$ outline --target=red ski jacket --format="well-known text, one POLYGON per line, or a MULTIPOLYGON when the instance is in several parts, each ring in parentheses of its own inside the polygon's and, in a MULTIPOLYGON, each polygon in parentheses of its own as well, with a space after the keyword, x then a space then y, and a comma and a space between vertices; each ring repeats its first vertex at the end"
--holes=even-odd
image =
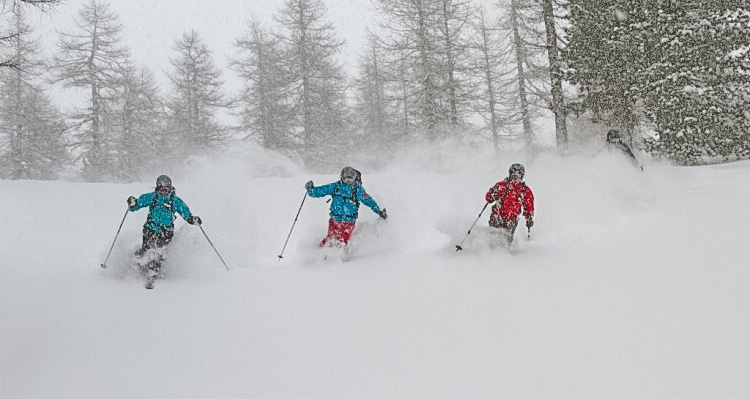
POLYGON ((487 202, 499 201, 493 205, 492 212, 499 215, 502 219, 509 220, 507 219, 515 220, 521 212, 521 207, 523 207, 523 216, 533 216, 534 212, 534 197, 532 191, 524 182, 510 181, 507 178, 502 181, 498 182, 490 188, 485 197, 487 202))

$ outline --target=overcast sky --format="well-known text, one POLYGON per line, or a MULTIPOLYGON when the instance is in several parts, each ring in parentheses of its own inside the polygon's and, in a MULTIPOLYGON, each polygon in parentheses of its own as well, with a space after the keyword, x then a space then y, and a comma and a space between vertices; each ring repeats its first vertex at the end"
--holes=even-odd
MULTIPOLYGON (((165 71, 170 69, 169 58, 174 56, 172 48, 175 41, 185 32, 191 29, 196 30, 212 52, 217 66, 224 68, 228 55, 234 54, 233 42, 246 32, 246 23, 253 13, 270 26, 276 23, 270 18, 283 4, 283 0, 219 0, 210 2, 203 0, 101 0, 110 5, 110 11, 116 13, 124 27, 124 41, 129 45, 134 61, 142 63, 153 71, 161 82, 165 71)), ((341 56, 341 61, 351 68, 355 68, 358 49, 362 46, 371 6, 369 0, 324 0, 328 10, 328 21, 334 24, 340 38, 347 40, 341 56)), ((50 51, 56 51, 57 36, 56 30, 70 31, 72 23, 82 6, 91 0, 65 0, 62 4, 55 7, 54 11, 33 19, 37 33, 50 51)), ((230 84, 234 77, 228 75, 227 80, 230 84)))

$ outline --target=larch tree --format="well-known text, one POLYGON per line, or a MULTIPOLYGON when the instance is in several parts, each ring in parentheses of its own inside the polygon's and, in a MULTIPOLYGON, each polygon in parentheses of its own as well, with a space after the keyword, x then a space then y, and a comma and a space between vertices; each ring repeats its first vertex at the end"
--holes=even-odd
MULTIPOLYGON (((55 5, 56 6, 64 0, 2 0, 0 7, 0 18, 3 18, 6 12, 11 14, 10 20, 16 18, 12 15, 18 12, 19 7, 32 7, 40 10, 43 12, 51 11, 55 5)), ((12 42, 21 32, 13 29, 16 25, 11 23, 6 27, 0 28, 0 47, 14 47, 12 42)), ((20 60, 14 59, 12 51, 6 57, 0 58, 0 68, 18 68, 20 60)))
POLYGON ((341 161, 353 144, 346 118, 346 78, 337 57, 345 42, 337 37, 334 26, 326 20, 326 8, 321 0, 286 0, 275 17, 281 28, 276 34, 283 49, 286 78, 289 83, 285 92, 291 103, 292 109, 291 119, 295 124, 295 133, 299 138, 301 154, 308 166, 321 167, 328 163, 341 161))
POLYGON ((76 138, 77 152, 82 164, 82 174, 87 180, 98 181, 114 174, 120 163, 115 160, 119 139, 106 123, 111 119, 112 106, 117 100, 122 79, 129 56, 129 50, 121 44, 123 28, 116 15, 109 11, 108 5, 97 0, 92 0, 80 9, 71 31, 59 33, 59 54, 55 56, 52 68, 54 73, 53 83, 60 83, 66 88, 78 89, 86 93, 86 105, 68 116, 75 121, 73 127, 76 138))
POLYGON ((63 117, 42 90, 40 83, 46 66, 40 55, 38 40, 32 38, 32 30, 25 21, 23 7, 17 3, 10 14, 15 34, 3 43, 8 53, 2 53, 12 60, 14 67, 0 69, 0 140, 0 176, 12 179, 54 179, 67 164, 70 159, 65 140, 66 128, 63 117))
POLYGON ((286 69, 283 49, 277 36, 262 27, 257 18, 252 18, 248 24, 246 33, 235 41, 234 45, 238 55, 230 62, 230 67, 239 74, 243 82, 243 89, 235 101, 241 121, 242 130, 266 148, 282 151, 292 151, 295 147, 292 102, 287 95, 289 84, 287 78, 290 74, 286 69))
POLYGON ((173 48, 176 54, 171 60, 172 70, 168 75, 171 86, 171 97, 168 101, 170 139, 173 156, 197 154, 216 147, 228 138, 227 129, 218 122, 216 114, 220 110, 230 106, 224 95, 221 73, 214 63, 211 52, 204 43, 196 31, 191 30, 184 33, 180 39, 176 40, 173 48))

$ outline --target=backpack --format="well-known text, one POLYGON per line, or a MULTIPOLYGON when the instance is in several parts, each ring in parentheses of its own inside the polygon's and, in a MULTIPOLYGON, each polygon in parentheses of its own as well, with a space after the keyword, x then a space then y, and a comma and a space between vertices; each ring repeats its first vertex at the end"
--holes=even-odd
MULTIPOLYGON (((172 216, 173 222, 176 217, 174 214, 173 206, 176 189, 173 186, 169 195, 169 199, 163 206, 168 209, 172 212, 172 216)), ((153 200, 151 205, 149 207, 149 212, 147 218, 147 223, 156 224, 151 215, 151 212, 157 205, 159 195, 160 194, 156 193, 153 200)))

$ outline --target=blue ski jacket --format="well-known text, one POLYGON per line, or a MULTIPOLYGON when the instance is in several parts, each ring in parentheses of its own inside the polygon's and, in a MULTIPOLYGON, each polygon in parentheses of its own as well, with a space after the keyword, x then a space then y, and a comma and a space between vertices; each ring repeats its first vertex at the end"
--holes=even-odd
POLYGON ((346 184, 340 181, 312 188, 308 190, 308 195, 315 197, 332 196, 330 211, 330 218, 338 222, 353 222, 357 220, 358 216, 358 211, 360 203, 364 204, 377 214, 381 211, 375 200, 367 194, 364 188, 358 184, 346 184))
POLYGON ((174 212, 178 213, 186 220, 190 218, 192 214, 188 206, 178 197, 174 193, 162 195, 157 192, 150 192, 142 195, 138 198, 136 206, 128 209, 132 212, 145 207, 150 207, 149 213, 146 222, 143 226, 155 232, 160 233, 174 230, 174 212))

